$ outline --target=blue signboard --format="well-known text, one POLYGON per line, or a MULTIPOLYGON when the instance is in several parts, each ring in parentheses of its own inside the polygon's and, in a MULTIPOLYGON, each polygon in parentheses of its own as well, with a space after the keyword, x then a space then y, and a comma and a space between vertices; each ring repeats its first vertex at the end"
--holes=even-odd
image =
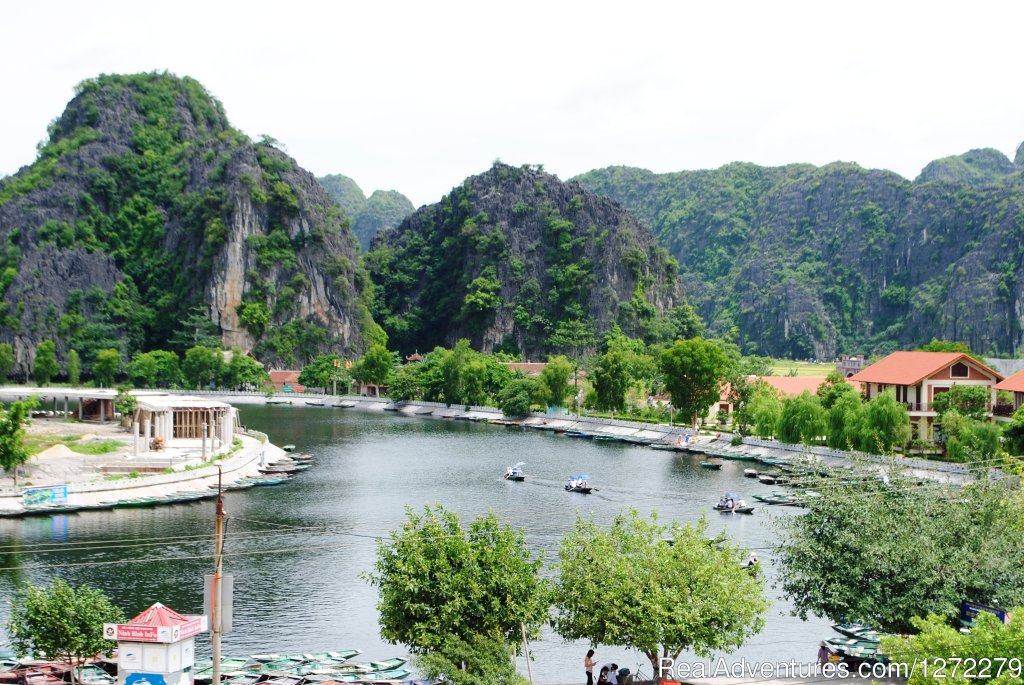
POLYGON ((30 489, 23 491, 23 505, 27 507, 38 506, 58 505, 67 504, 67 485, 44 487, 30 489))
POLYGON ((966 626, 971 626, 978 615, 983 612, 994 614, 1003 624, 1007 623, 1007 612, 1003 609, 965 600, 961 602, 960 615, 961 623, 966 626))
POLYGON ((136 672, 128 675, 125 680, 125 685, 167 685, 164 675, 158 674, 140 672, 136 672))

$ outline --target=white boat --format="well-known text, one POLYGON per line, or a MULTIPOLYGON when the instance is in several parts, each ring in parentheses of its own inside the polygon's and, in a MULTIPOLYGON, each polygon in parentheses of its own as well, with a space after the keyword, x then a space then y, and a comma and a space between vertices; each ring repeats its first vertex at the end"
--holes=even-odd
POLYGON ((590 494, 593 489, 589 484, 589 475, 582 474, 580 475, 571 475, 565 487, 566 491, 584 494, 590 494))
POLYGON ((525 462, 520 462, 507 467, 503 478, 512 481, 520 482, 525 480, 525 474, 522 468, 525 466, 525 462))

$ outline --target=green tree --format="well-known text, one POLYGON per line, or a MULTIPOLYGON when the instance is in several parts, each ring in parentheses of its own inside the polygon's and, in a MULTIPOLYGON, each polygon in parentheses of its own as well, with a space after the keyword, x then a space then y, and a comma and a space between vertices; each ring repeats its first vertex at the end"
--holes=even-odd
POLYGON ((69 351, 66 366, 68 381, 71 386, 76 386, 80 383, 81 367, 81 362, 80 357, 77 351, 73 349, 69 351))
POLYGON ((850 394, 859 395, 854 387, 840 374, 833 371, 827 375, 826 380, 819 385, 816 393, 824 409, 829 410, 840 398, 850 394))
POLYGON ((510 381, 498 394, 498 405, 506 416, 521 416, 529 413, 535 397, 538 393, 537 383, 534 379, 521 378, 510 381))
POLYGON ((509 644, 502 639, 485 636, 473 636, 468 642, 456 637, 450 638, 438 647, 433 649, 417 659, 417 665, 430 682, 443 682, 452 685, 528 685, 529 681, 516 672, 513 657, 513 651, 509 644))
POLYGON ((14 650, 20 657, 45 654, 50 658, 62 660, 72 669, 71 683, 75 683, 74 667, 83 660, 101 654, 109 654, 116 647, 114 642, 103 638, 103 623, 122 623, 125 619, 124 614, 99 590, 85 586, 74 588, 57 576, 46 586, 27 585, 19 589, 11 603, 11 614, 6 626, 14 650))
POLYGON ((969 685, 977 682, 977 669, 972 673, 967 670, 971 662, 983 666, 987 663, 993 665, 984 681, 990 685, 1018 685, 1021 681, 1020 668, 1006 667, 999 669, 1000 661, 1020 655, 1024 641, 1024 621, 1020 621, 1024 606, 1010 612, 1016 619, 1004 624, 993 615, 986 613, 980 614, 969 632, 965 633, 949 625, 948 618, 933 615, 926 619, 916 618, 912 619, 916 634, 910 637, 890 636, 882 639, 882 648, 889 657, 889 662, 917 666, 910 675, 907 685, 969 685), (949 666, 941 673, 935 668, 941 658, 949 666), (926 659, 929 663, 930 669, 922 668, 926 659), (953 669, 952 664, 964 664, 961 668, 953 669))
POLYGON ((742 567, 742 553, 726 541, 708 540, 705 519, 694 525, 660 525, 654 515, 649 519, 641 518, 634 509, 616 516, 610 528, 602 529, 591 519, 578 519, 572 531, 563 539, 559 553, 555 591, 554 630, 566 640, 584 639, 595 645, 619 645, 642 651, 648 658, 657 677, 661 658, 675 659, 687 648, 704 657, 716 651, 732 651, 762 629, 769 604, 764 595, 762 581, 742 567))
POLYGON ((98 352, 95 360, 92 366, 92 372, 95 382, 101 387, 108 387, 113 385, 117 376, 121 370, 121 358, 119 350, 115 349, 105 349, 98 352))
POLYGON ((271 320, 271 312, 263 302, 243 302, 238 305, 237 310, 240 324, 255 338, 261 338, 271 320))
POLYGON ((834 399, 828 414, 828 420, 827 443, 829 447, 848 450, 855 449, 859 443, 862 430, 861 424, 864 416, 864 407, 860 395, 855 392, 844 392, 834 399))
POLYGON ((626 393, 629 386, 629 378, 626 360, 623 353, 615 350, 607 352, 599 357, 593 369, 593 384, 596 397, 596 404, 598 408, 603 410, 620 411, 625 408, 626 393))
POLYGON ((33 374, 36 381, 40 386, 46 386, 59 373, 60 368, 56 355, 56 347, 53 341, 48 340, 40 342, 37 346, 33 369, 33 374))
POLYGON ((805 391, 799 395, 786 398, 783 403, 782 413, 779 425, 779 439, 784 442, 791 443, 801 442, 808 445, 815 443, 818 437, 825 434, 827 427, 827 415, 816 395, 812 395, 809 391, 805 391))
POLYGON ((941 416, 941 431, 948 456, 954 462, 966 462, 989 461, 999 455, 1001 431, 996 425, 975 420, 963 415, 955 409, 947 409, 941 416))
POLYGON ((377 386, 382 385, 386 381, 391 370, 395 364, 395 355, 382 344, 373 344, 355 365, 352 371, 352 376, 359 381, 377 386))
POLYGON ((917 348, 918 351, 935 352, 958 352, 971 354, 969 346, 964 342, 945 340, 940 340, 933 338, 930 342, 917 348))
POLYGON ((560 407, 564 405, 565 399, 571 393, 570 377, 573 372, 573 364, 564 356, 558 355, 550 358, 538 378, 539 394, 548 405, 560 407))
POLYGON ((941 484, 919 485, 901 472, 888 473, 887 482, 872 478, 846 482, 827 481, 829 496, 810 500, 807 513, 780 521, 782 536, 776 555, 781 585, 801 618, 813 613, 836 619, 867 621, 882 631, 906 633, 912 629, 911 617, 938 614, 952 620, 963 598, 999 607, 1024 604, 1024 550, 1018 542, 1024 531, 1024 511, 1020 492, 1005 484, 979 482, 953 492, 941 484))
POLYGON ((576 360, 580 359, 586 350, 592 348, 595 343, 595 334, 592 325, 584 321, 573 319, 558 322, 555 330, 548 339, 548 344, 560 351, 571 359, 576 360))
POLYGON ((1011 421, 1004 426, 1004 436, 1006 448, 1013 455, 1020 455, 1024 454, 1024 406, 1016 410, 1012 417, 1011 421))
POLYGON ((783 404, 774 388, 763 383, 754 393, 749 402, 749 408, 750 420, 757 435, 763 438, 769 438, 778 434, 783 408, 783 404))
POLYGON ((341 357, 336 354, 321 354, 310 363, 304 366, 298 378, 298 382, 307 387, 314 387, 323 388, 325 394, 329 392, 335 382, 342 379, 345 371, 341 357))
POLYGON ((14 366, 14 359, 13 348, 10 343, 0 343, 0 384, 7 383, 14 366))
POLYGON ((6 472, 11 470, 15 487, 18 482, 18 470, 21 465, 28 461, 31 455, 25 443, 25 428, 28 424, 31 413, 38 405, 37 399, 33 397, 26 400, 12 402, 5 407, 0 404, 0 467, 6 472))
POLYGON ((545 621, 549 602, 547 586, 540 576, 541 560, 532 558, 522 532, 500 523, 494 513, 480 516, 464 529, 456 515, 439 506, 427 506, 421 516, 409 509, 403 527, 378 543, 375 571, 366 577, 379 591, 378 607, 382 637, 391 643, 404 643, 413 653, 422 654, 444 648, 454 638, 470 644, 477 635, 497 638, 508 644, 518 644, 523 623, 529 633, 536 633, 545 621))
POLYGON ((223 358, 219 350, 198 346, 190 348, 186 353, 182 366, 182 370, 186 383, 192 388, 205 388, 209 386, 219 377, 223 358))
POLYGON ((933 410, 938 413, 940 423, 944 414, 951 409, 955 409, 962 415, 974 421, 980 421, 986 418, 991 400, 991 390, 984 386, 955 385, 947 391, 935 396, 931 405, 933 410))
POLYGON ((419 373, 420 364, 406 364, 393 368, 388 378, 388 396, 395 401, 405 401, 419 399, 424 395, 419 373))
POLYGON ((891 452, 894 448, 906 445, 910 439, 910 423, 906 406, 896 400, 894 391, 888 390, 866 403, 861 424, 861 434, 858 442, 861 450, 867 452, 891 452))
POLYGON ((697 419, 706 416, 712 404, 718 401, 723 379, 728 370, 728 361, 721 347, 715 343, 698 338, 677 341, 660 356, 660 366, 665 376, 665 385, 672 398, 672 403, 676 410, 692 424, 696 424, 697 419))
POLYGON ((222 373, 219 385, 229 388, 244 390, 260 390, 271 380, 269 374, 264 366, 254 358, 235 348, 229 362, 222 366, 222 373))

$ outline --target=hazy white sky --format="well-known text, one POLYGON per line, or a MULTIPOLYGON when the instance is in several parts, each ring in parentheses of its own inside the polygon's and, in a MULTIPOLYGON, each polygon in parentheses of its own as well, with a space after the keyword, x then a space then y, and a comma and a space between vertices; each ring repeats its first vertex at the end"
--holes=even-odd
POLYGON ((513 164, 539 163, 564 178, 594 168, 621 163, 661 171, 715 167, 736 160, 772 165, 794 162, 852 161, 914 177, 929 160, 979 147, 994 147, 1011 156, 1024 137, 1024 96, 1020 34, 1024 19, 1024 2, 785 2, 778 0, 751 2, 402 2, 91 2, 24 2, 6 5, 0 28, 0 175, 31 162, 48 122, 61 113, 77 82, 101 73, 167 70, 196 78, 222 101, 233 124, 254 137, 265 133, 279 139, 300 164, 318 175, 340 172, 354 178, 367 193, 375 189, 400 189, 418 205, 434 201, 467 176, 484 171, 496 157, 513 164))

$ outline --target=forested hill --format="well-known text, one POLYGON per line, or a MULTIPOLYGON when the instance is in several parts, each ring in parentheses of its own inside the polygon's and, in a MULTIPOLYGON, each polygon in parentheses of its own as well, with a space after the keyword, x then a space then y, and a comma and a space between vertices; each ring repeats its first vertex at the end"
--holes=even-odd
POLYGON ((893 173, 839 162, 825 166, 797 165, 770 168, 744 163, 729 164, 719 169, 658 174, 637 168, 613 167, 588 172, 575 179, 590 190, 620 202, 650 228, 679 263, 690 300, 716 333, 735 333, 746 352, 782 356, 830 358, 841 352, 880 352, 937 338, 963 340, 980 353, 1014 354, 1021 345, 1024 292, 1024 144, 1012 162, 996 150, 978 150, 932 162, 913 183, 893 173))
POLYGON ((415 210, 412 202, 400 192, 393 190, 388 191, 376 190, 368 198, 354 180, 338 173, 318 178, 332 200, 346 211, 351 220, 351 225, 363 251, 368 249, 375 235, 382 230, 395 227, 415 210))
POLYGON ((375 285, 375 319, 385 328, 393 345, 406 353, 454 343, 458 338, 469 338, 476 349, 510 351, 535 359, 548 352, 593 349, 598 336, 618 323, 628 334, 666 340, 699 327, 684 299, 677 275, 678 265, 644 228, 616 202, 594 195, 575 183, 565 183, 535 167, 512 167, 497 162, 489 171, 466 180, 439 203, 420 208, 395 229, 380 233, 364 259, 375 285))
POLYGON ((0 182, 0 293, 3 318, 0 341, 14 343, 17 373, 28 371, 38 342, 55 339, 61 360, 74 348, 88 365, 97 349, 118 348, 124 355, 150 348, 186 349, 207 331, 274 364, 291 365, 326 348, 360 351, 373 324, 357 281, 357 243, 341 210, 334 205, 316 179, 267 140, 255 143, 229 125, 222 107, 195 80, 155 73, 125 76, 104 76, 83 82, 63 114, 53 124, 35 162, 0 182))

